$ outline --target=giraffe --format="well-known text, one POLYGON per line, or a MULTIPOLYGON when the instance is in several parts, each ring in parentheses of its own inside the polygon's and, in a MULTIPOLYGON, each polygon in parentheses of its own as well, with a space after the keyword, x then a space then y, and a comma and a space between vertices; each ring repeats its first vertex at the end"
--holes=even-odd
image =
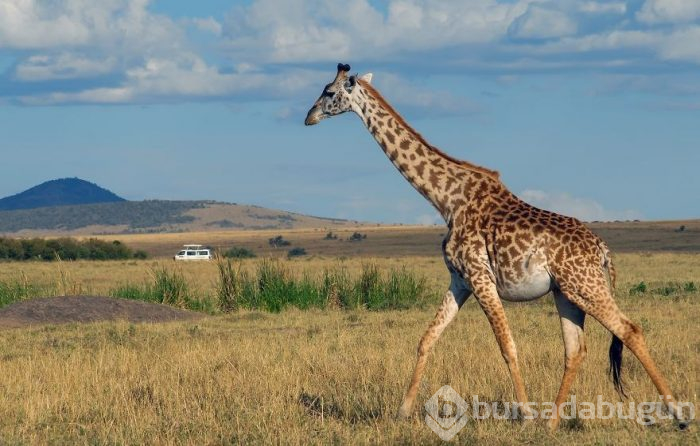
MULTIPOLYGON (((434 206, 447 223, 448 230, 442 245, 444 260, 452 279, 435 316, 420 340, 413 374, 398 413, 399 417, 409 417, 412 413, 420 382, 431 348, 472 293, 488 319, 510 374, 518 406, 524 419, 531 419, 531 413, 519 366, 516 348, 501 301, 530 301, 552 292, 560 320, 565 353, 564 371, 554 407, 558 410, 566 400, 575 375, 586 355, 584 320, 587 313, 613 334, 609 353, 611 377, 618 392, 624 395, 620 373, 623 346, 628 347, 643 365, 668 409, 683 429, 687 425, 667 383, 648 351, 641 328, 623 314, 614 302, 615 271, 608 246, 577 219, 532 207, 510 192, 500 180, 499 173, 452 157, 430 144, 401 117, 371 84, 372 74, 348 75, 350 65, 338 64, 336 77, 325 88, 306 116, 305 125, 314 125, 324 119, 350 111, 357 114, 389 159, 410 184, 434 206)), ((548 425, 553 430, 558 427, 560 413, 556 410, 548 425)))

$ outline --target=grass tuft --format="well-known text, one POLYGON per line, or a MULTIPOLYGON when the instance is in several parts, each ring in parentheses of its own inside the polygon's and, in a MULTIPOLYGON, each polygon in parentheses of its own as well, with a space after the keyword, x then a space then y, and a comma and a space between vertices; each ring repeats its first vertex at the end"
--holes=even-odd
POLYGON ((231 312, 239 309, 262 310, 277 313, 288 307, 292 307, 304 310, 312 308, 340 308, 344 309, 363 308, 373 310, 396 309, 404 309, 423 305, 428 294, 424 278, 405 268, 392 269, 383 276, 376 264, 369 263, 362 266, 359 276, 352 278, 344 267, 325 268, 319 277, 315 277, 307 271, 295 275, 279 260, 265 259, 258 263, 253 273, 249 275, 239 262, 235 267, 230 259, 219 259, 217 264, 219 274, 217 288, 219 308, 222 312, 231 312))

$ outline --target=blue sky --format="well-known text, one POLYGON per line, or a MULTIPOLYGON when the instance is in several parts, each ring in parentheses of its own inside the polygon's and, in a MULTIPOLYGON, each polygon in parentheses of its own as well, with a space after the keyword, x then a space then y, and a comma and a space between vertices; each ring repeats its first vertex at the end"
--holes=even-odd
POLYGON ((305 113, 334 73, 337 62, 351 63, 354 72, 374 72, 374 84, 426 139, 455 156, 499 170, 506 185, 533 204, 588 220, 699 218, 700 209, 700 0, 568 1, 289 0, 285 1, 160 0, 0 0, 0 150, 4 174, 0 178, 0 196, 11 195, 48 179, 77 176, 95 182, 128 199, 208 199, 260 205, 316 215, 385 222, 439 223, 437 214, 394 169, 356 117, 345 115, 309 128, 302 126, 305 113))

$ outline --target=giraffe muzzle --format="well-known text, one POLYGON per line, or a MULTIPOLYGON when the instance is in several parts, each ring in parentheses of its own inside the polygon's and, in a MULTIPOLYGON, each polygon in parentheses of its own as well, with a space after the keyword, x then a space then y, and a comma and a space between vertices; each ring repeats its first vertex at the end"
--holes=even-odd
POLYGON ((308 113, 304 122, 306 126, 309 126, 317 124, 318 122, 324 118, 324 114, 320 111, 318 107, 313 107, 308 113))

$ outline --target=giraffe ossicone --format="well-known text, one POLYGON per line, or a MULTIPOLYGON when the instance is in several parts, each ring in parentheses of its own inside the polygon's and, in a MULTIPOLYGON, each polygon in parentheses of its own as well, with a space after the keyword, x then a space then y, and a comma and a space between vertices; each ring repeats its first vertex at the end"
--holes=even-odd
MULTIPOLYGON (((534 207, 518 198, 501 182, 498 172, 452 157, 433 146, 407 123, 370 83, 372 75, 348 76, 350 65, 339 64, 335 79, 327 85, 306 116, 305 125, 313 125, 325 119, 351 111, 357 114, 392 163, 417 191, 432 203, 447 223, 448 231, 443 243, 443 255, 452 280, 434 319, 419 342, 415 369, 399 412, 400 416, 409 416, 412 412, 429 351, 472 293, 487 317, 509 370, 518 404, 527 412, 528 400, 519 367, 517 352, 501 300, 517 301, 536 299, 552 291, 560 320, 564 343, 565 369, 555 403, 557 409, 565 403, 575 375, 586 354, 584 338, 584 319, 588 313, 613 334, 609 353, 611 374, 617 390, 623 392, 620 374, 622 345, 628 347, 643 365, 669 410, 683 428, 687 425, 666 381, 649 354, 641 329, 620 311, 613 298, 615 271, 608 246, 578 220, 534 207)), ((549 427, 555 429, 560 421, 556 410, 549 427)))

